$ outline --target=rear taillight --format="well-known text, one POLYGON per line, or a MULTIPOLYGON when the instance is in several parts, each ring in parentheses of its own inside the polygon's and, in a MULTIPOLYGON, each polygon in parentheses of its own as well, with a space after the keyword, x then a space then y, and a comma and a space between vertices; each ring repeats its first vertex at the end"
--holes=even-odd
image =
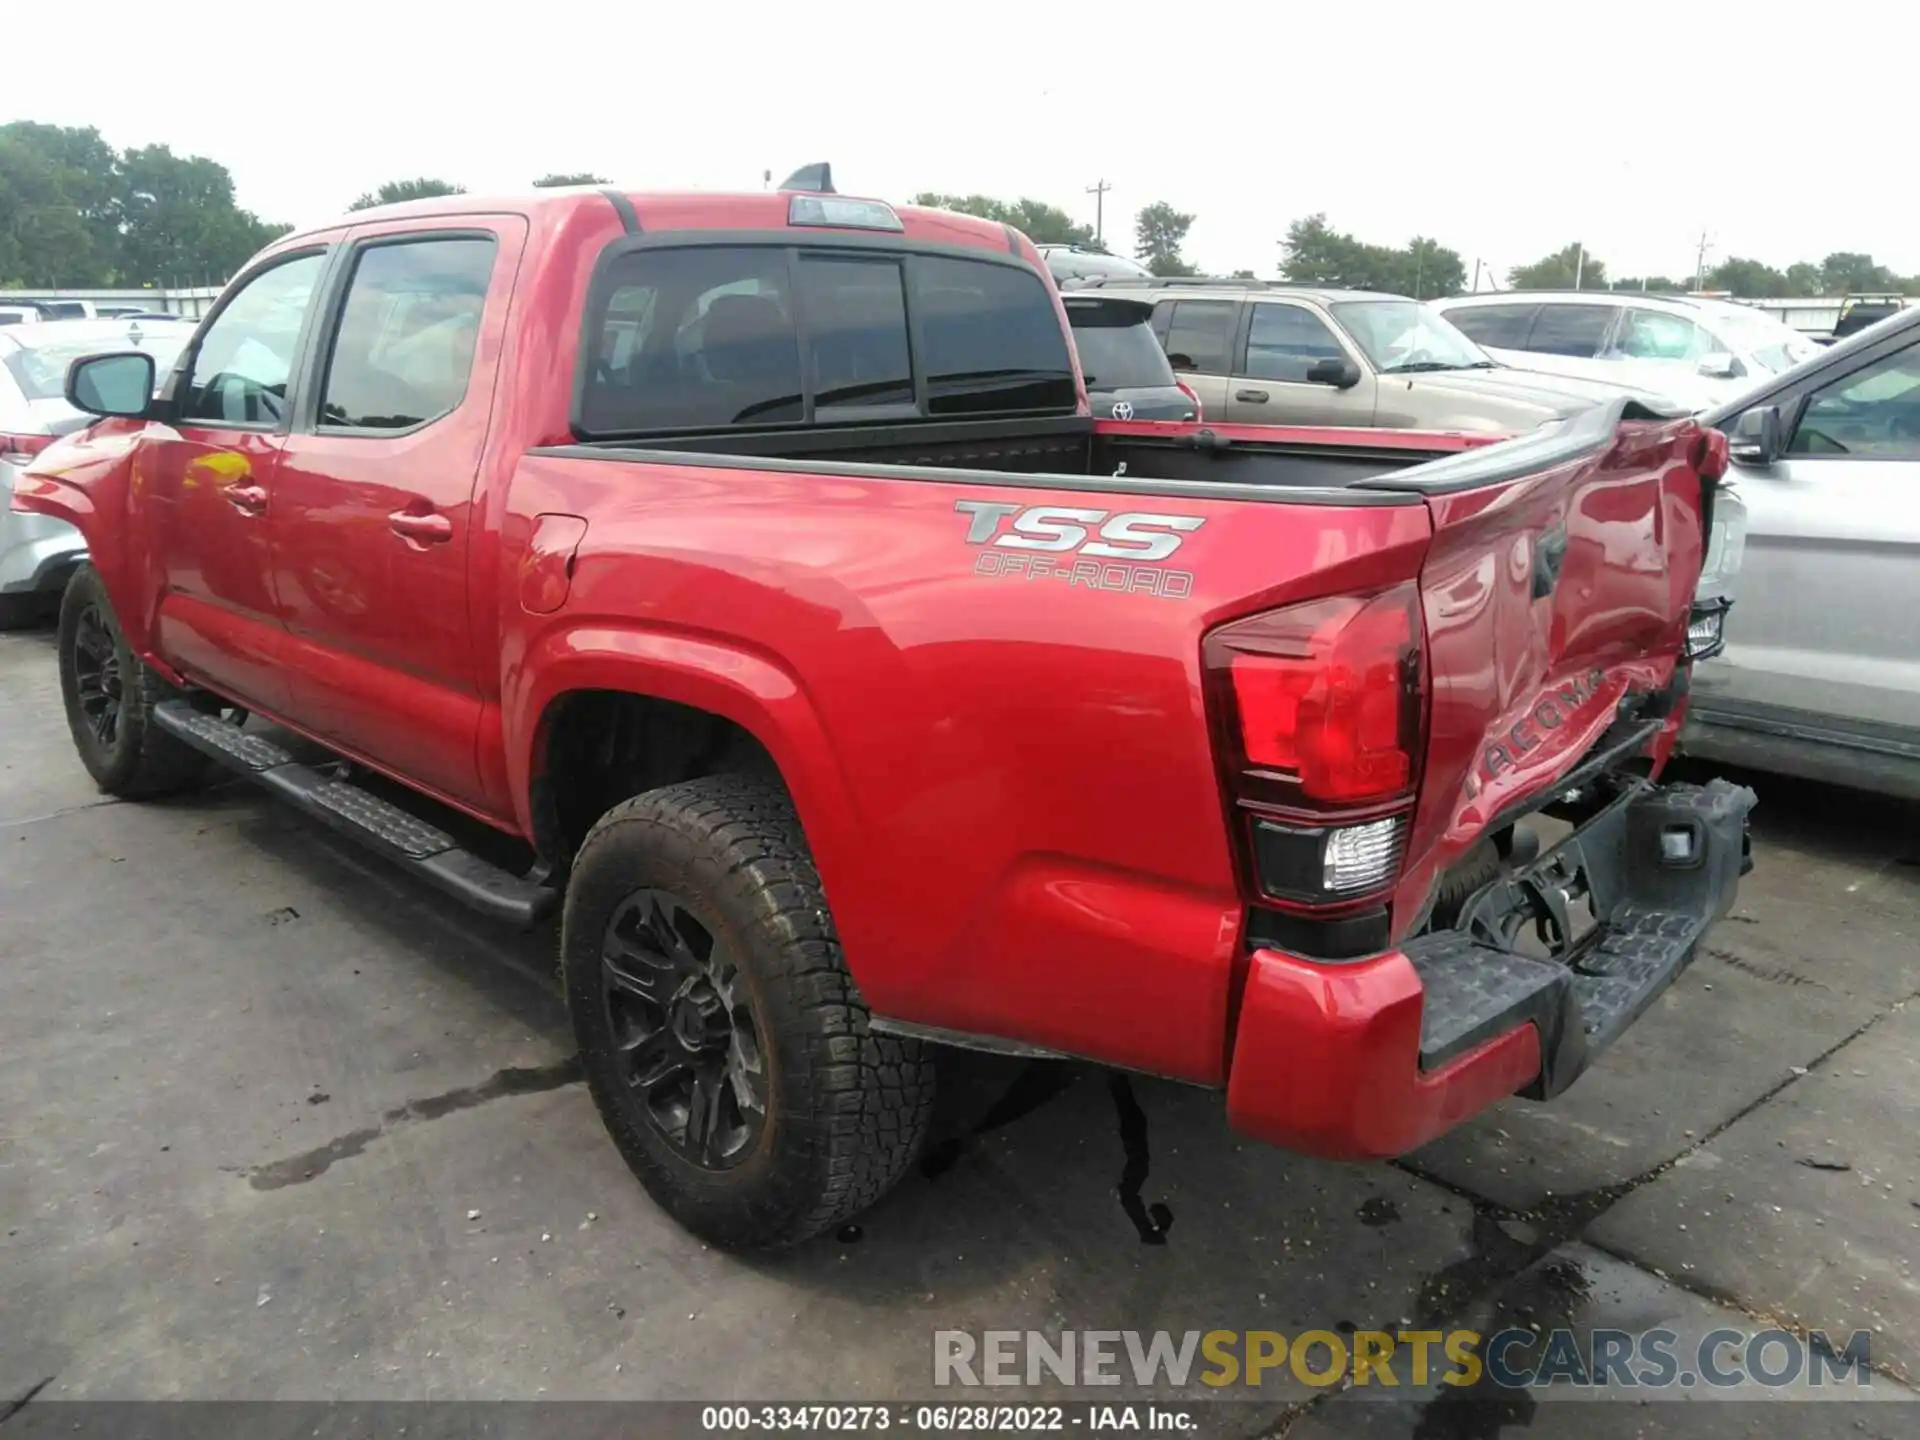
POLYGON ((1206 638, 1204 656, 1226 786, 1254 882, 1265 900, 1317 908, 1375 898, 1396 879, 1414 793, 1425 720, 1419 590, 1410 582, 1379 593, 1311 601, 1229 624, 1206 638))
POLYGON ((1176 388, 1186 397, 1193 408, 1192 421, 1197 422, 1204 420, 1204 410, 1198 394, 1185 382, 1176 380, 1176 388))
POLYGON ((23 463, 49 446, 55 437, 45 434, 16 433, 0 431, 0 457, 23 463))

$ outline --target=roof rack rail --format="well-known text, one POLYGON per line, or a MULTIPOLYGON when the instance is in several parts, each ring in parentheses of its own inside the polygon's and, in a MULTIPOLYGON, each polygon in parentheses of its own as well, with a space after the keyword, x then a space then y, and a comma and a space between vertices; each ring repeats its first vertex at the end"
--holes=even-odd
POLYGON ((1097 276, 1087 278, 1085 286, 1118 285, 1139 288, 1184 288, 1261 289, 1288 288, 1289 282, 1283 282, 1215 277, 1158 277, 1144 278, 1121 276, 1097 276))

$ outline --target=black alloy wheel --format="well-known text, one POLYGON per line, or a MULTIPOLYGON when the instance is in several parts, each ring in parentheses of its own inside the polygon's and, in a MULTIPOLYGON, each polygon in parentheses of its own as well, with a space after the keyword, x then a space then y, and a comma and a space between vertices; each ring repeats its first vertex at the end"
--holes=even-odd
POLYGON ((124 695, 123 677, 116 633, 98 606, 90 604, 80 611, 74 631, 73 666, 76 699, 83 721, 103 749, 112 749, 119 737, 124 695))
POLYGON ((604 933, 601 951, 602 991, 618 1069, 651 1127, 688 1160, 706 1170, 728 1170, 749 1155, 765 1126, 768 1108, 768 1074, 759 1034, 736 963, 716 941, 715 932, 680 897, 659 889, 641 889, 628 896, 617 908, 604 933))

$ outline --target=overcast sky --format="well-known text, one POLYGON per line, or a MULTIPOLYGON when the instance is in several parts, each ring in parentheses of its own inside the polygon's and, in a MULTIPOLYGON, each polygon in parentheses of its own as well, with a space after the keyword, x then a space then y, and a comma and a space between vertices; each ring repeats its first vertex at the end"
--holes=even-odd
POLYGON ((1713 259, 1742 254, 1778 264, 1863 249, 1901 273, 1920 273, 1920 202, 1914 198, 1911 96, 1873 62, 1905 75, 1920 35, 1920 7, 1831 3, 1810 11, 1707 0, 1601 4, 1383 3, 1154 5, 1078 0, 1015 7, 881 5, 842 0, 435 5, 347 0, 166 10, 147 1, 94 0, 80 11, 24 0, 8 19, 8 53, 47 62, 11 65, 0 89, 0 117, 97 126, 116 147, 158 142, 226 164, 245 208, 299 226, 325 221, 380 181, 427 174, 483 191, 514 190, 548 170, 592 170, 633 188, 751 189, 808 161, 830 160, 840 190, 901 200, 922 189, 1042 198, 1092 222, 1091 184, 1105 178, 1107 243, 1131 251, 1133 211, 1162 198, 1195 215, 1187 256, 1207 270, 1274 272, 1287 223, 1314 210, 1364 239, 1397 244, 1421 232, 1500 273, 1579 238, 1616 274, 1690 275, 1703 229, 1713 259))

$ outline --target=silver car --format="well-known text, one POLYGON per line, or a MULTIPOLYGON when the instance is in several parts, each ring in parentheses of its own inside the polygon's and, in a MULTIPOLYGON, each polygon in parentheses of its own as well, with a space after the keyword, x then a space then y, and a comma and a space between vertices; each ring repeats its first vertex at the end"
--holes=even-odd
POLYGON ((59 436, 83 427, 88 419, 63 399, 65 374, 71 360, 90 353, 137 348, 154 355, 158 373, 164 377, 195 330, 192 321, 84 319, 13 324, 0 328, 0 628, 16 628, 43 616, 85 554, 83 540, 75 529, 50 517, 13 512, 10 503, 16 475, 59 436))
POLYGON ((1746 546, 1721 656, 1696 668, 1685 750, 1711 758, 1920 799, 1920 310, 1908 310, 1865 330, 1704 416, 1729 434, 1734 490, 1745 506, 1746 546))

